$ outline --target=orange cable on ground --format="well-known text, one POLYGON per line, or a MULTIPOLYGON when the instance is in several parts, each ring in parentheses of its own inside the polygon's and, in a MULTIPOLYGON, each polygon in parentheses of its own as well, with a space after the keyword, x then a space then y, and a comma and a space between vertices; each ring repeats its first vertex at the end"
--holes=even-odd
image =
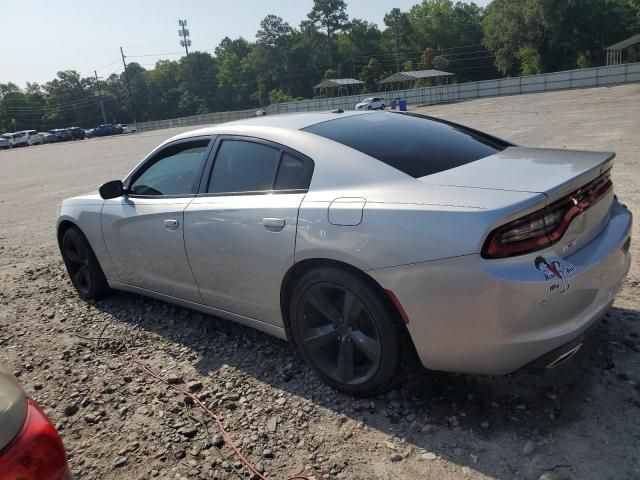
MULTIPOLYGON (((129 355, 133 358, 134 362, 140 366, 146 373, 170 387, 176 391, 185 395, 192 399, 194 403, 201 407, 210 417, 214 419, 225 440, 235 452, 242 462, 245 468, 252 474, 257 476, 259 480, 270 480, 261 474, 253 464, 247 459, 243 455, 230 437, 217 417, 198 397, 187 391, 177 386, 172 384, 150 369, 135 352, 133 352, 127 348, 129 355)), ((286 480, 311 480, 309 477, 301 476, 294 476, 286 480)))

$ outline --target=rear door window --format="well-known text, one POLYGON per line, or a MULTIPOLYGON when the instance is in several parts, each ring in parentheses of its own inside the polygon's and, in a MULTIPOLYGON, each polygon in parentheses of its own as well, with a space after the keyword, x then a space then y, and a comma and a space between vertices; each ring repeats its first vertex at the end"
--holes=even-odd
POLYGON ((255 141, 228 139, 224 139, 219 146, 213 166, 206 193, 216 194, 276 191, 303 190, 308 188, 311 171, 307 163, 280 148, 255 141))
POLYGON ((374 114, 348 116, 312 125, 302 130, 333 140, 366 154, 415 178, 430 175, 464 165, 499 152, 512 145, 507 142, 460 125, 411 113, 401 113, 386 112, 374 114))

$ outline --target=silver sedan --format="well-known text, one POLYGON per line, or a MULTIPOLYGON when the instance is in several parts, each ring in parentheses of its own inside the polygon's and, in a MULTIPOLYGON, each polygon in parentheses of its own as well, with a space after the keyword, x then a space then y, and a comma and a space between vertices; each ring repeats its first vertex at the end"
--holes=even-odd
POLYGON ((161 144, 124 178, 103 184, 99 193, 64 200, 56 227, 60 248, 71 279, 81 298, 100 298, 113 289, 139 293, 221 317, 294 341, 308 364, 331 386, 354 395, 369 395, 387 389, 416 357, 428 369, 480 374, 505 374, 529 365, 554 367, 580 350, 584 333, 608 310, 629 269, 632 214, 616 199, 610 177, 614 153, 525 148, 457 124, 409 113, 356 111, 269 116, 219 125, 178 135, 161 144))

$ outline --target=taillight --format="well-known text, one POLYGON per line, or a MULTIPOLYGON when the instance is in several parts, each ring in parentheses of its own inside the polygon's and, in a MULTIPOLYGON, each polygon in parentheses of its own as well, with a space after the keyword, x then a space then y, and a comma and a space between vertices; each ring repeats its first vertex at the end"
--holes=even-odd
POLYGON ((609 170, 595 180, 545 208, 499 227, 489 234, 481 253, 484 258, 503 258, 527 253, 546 248, 560 240, 568 228, 573 219, 582 213, 604 196, 612 187, 609 170))
POLYGON ((65 451, 61 440, 56 430, 44 413, 36 403, 29 400, 28 412, 25 423, 21 431, 0 453, 0 479, 18 480, 63 480, 67 472, 67 463, 65 451))

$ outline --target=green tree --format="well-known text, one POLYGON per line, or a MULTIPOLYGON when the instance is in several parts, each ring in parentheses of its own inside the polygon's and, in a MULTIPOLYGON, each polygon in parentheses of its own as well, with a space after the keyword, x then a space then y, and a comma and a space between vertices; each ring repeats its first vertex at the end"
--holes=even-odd
POLYGON ((292 30, 289 24, 276 15, 269 15, 261 21, 261 27, 256 36, 257 40, 256 44, 252 47, 250 55, 250 62, 256 76, 257 91, 254 95, 262 105, 269 103, 269 92, 278 87, 282 87, 288 74, 288 59, 291 42, 291 36, 292 30))
POLYGON ((168 119, 176 117, 181 96, 179 73, 180 64, 176 61, 165 60, 161 60, 156 63, 155 67, 147 72, 146 76, 146 80, 149 92, 149 96, 151 100, 149 104, 149 114, 152 119, 168 119))
POLYGON ((292 29, 288 23, 278 16, 269 14, 260 22, 260 28, 256 35, 257 43, 268 47, 277 48, 282 46, 289 41, 292 29))
POLYGON ((181 92, 181 98, 179 104, 179 109, 181 114, 188 115, 198 114, 216 110, 218 105, 219 98, 218 93, 217 73, 218 69, 217 62, 209 53, 195 51, 181 58, 178 73, 179 89, 181 92))
POLYGON ((221 61, 217 77, 219 83, 219 87, 223 98, 222 106, 224 110, 255 107, 257 103, 253 95, 256 90, 255 74, 251 71, 249 57, 241 59, 233 53, 227 53, 221 61))
POLYGON ((314 0, 314 4, 312 9, 307 16, 312 24, 318 29, 322 29, 326 34, 329 65, 333 65, 332 53, 333 47, 333 38, 335 33, 347 28, 348 24, 348 15, 345 10, 347 6, 344 0, 314 0))
POLYGON ((520 75, 532 75, 540 73, 541 67, 540 57, 538 53, 534 48, 530 47, 523 47, 518 50, 517 55, 518 60, 520 64, 520 75))
MULTIPOLYGON (((147 72, 139 63, 131 62, 127 67, 129 81, 128 85, 124 72, 118 77, 117 84, 122 86, 122 90, 128 91, 130 85, 131 90, 130 94, 133 100, 132 105, 134 109, 129 120, 144 121, 151 119, 150 110, 150 100, 149 89, 147 83, 147 72)), ((131 103, 127 101, 127 107, 131 103)))
POLYGON ((250 52, 250 45, 248 41, 241 37, 233 40, 228 37, 224 37, 220 44, 214 49, 215 55, 219 59, 223 57, 228 53, 232 53, 241 59, 247 56, 250 52))
POLYGON ((269 94, 269 100, 271 104, 287 102, 293 101, 295 99, 290 95, 286 94, 282 89, 273 89, 269 94))
POLYGON ((601 64, 604 57, 603 51, 605 47, 629 36, 633 31, 635 19, 633 4, 634 0, 583 0, 577 1, 555 0, 494 0, 487 8, 483 23, 484 31, 484 43, 494 56, 496 65, 504 74, 518 74, 523 68, 523 60, 529 62, 524 68, 531 71, 532 48, 536 53, 539 60, 539 71, 546 72, 574 68, 580 54, 590 63, 601 64), (526 52, 524 56, 519 52, 526 52))
POLYGON ((454 4, 451 0, 424 0, 419 4, 415 5, 409 12, 409 20, 414 44, 422 46, 430 45, 438 50, 466 45, 480 44, 483 36, 482 23, 483 9, 474 3, 468 3, 458 2, 454 4))
POLYGON ((361 68, 361 61, 371 55, 378 55, 384 52, 381 42, 382 34, 376 24, 359 19, 353 19, 349 24, 349 28, 336 35, 337 51, 337 67, 336 71, 340 72, 342 76, 357 78, 358 72, 361 68))
POLYGON ((433 49, 429 47, 422 52, 418 66, 420 70, 430 69, 434 69, 434 63, 435 53, 433 49))
POLYGON ((361 75, 361 80, 365 82, 365 88, 367 92, 375 92, 379 90, 378 83, 384 74, 384 69, 380 64, 375 58, 371 58, 368 63, 363 69, 361 75))
POLYGON ((385 33, 392 38, 392 49, 395 54, 395 69, 399 71, 401 60, 401 53, 410 30, 409 16, 406 12, 402 12, 399 8, 394 8, 384 16, 384 22, 387 27, 387 31, 385 33))

